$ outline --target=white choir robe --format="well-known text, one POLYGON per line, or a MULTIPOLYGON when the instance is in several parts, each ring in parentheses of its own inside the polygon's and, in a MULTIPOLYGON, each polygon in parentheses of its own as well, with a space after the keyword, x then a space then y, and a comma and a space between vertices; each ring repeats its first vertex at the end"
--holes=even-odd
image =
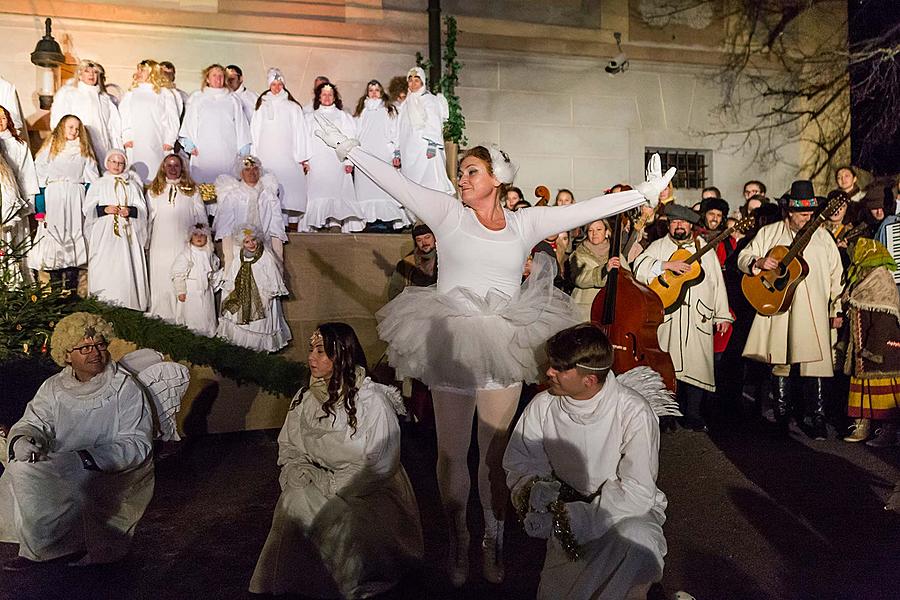
POLYGON ((70 366, 46 380, 26 408, 23 418, 10 429, 10 439, 20 436, 32 437, 42 447, 49 449, 50 460, 30 464, 19 456, 7 464, 0 483, 0 540, 19 544, 19 555, 34 561, 45 561, 83 551, 88 552, 81 564, 116 562, 126 556, 135 528, 153 496, 154 478, 152 455, 153 416, 139 385, 113 361, 105 371, 84 383, 76 381, 70 366), (77 450, 86 450, 101 470, 95 472, 83 468, 77 450))
POLYGON ((212 251, 212 240, 207 240, 207 247, 199 248, 189 243, 177 256, 172 265, 170 275, 175 295, 185 293, 185 301, 176 300, 175 323, 184 326, 198 334, 210 337, 215 336, 217 328, 214 293, 216 288, 221 286, 223 276, 218 258, 212 251))
POLYGON ((657 487, 659 432, 658 420, 648 402, 634 390, 619 383, 611 372, 601 390, 590 400, 578 401, 541 392, 529 403, 514 429, 502 462, 514 499, 533 478, 558 478, 585 496, 600 492, 591 502, 566 502, 572 532, 582 551, 581 559, 572 562, 554 535, 549 540, 537 598, 545 599, 621 599, 634 586, 652 583, 661 578, 667 546, 662 527, 665 520, 666 497, 657 487))
POLYGON ((308 161, 310 157, 309 148, 310 142, 306 119, 299 104, 288 100, 287 92, 283 91, 277 95, 270 93, 263 94, 260 108, 254 112, 251 122, 252 153, 261 159, 264 168, 276 176, 278 183, 282 209, 291 213, 305 213, 307 208, 307 177, 300 163, 308 161))
POLYGON ((46 146, 40 150, 35 158, 35 166, 39 185, 45 188, 44 193, 46 208, 44 220, 38 223, 33 245, 28 254, 29 267, 36 270, 55 270, 86 265, 88 259, 83 209, 85 194, 84 183, 92 183, 99 178, 98 167, 93 158, 81 155, 80 143, 78 139, 67 142, 57 155, 50 159, 50 148, 46 146))
POLYGON ((391 589, 424 554, 419 513, 413 489, 400 460, 400 430, 395 412, 402 401, 396 389, 374 383, 367 376, 361 383, 355 400, 357 422, 355 431, 349 427, 346 411, 338 402, 334 421, 323 414, 319 400, 306 388, 295 396, 278 439, 281 494, 276 505, 271 528, 250 582, 250 591, 256 593, 299 593, 313 597, 365 598, 381 594, 391 589))
MULTIPOLYGON (((288 295, 281 272, 279 263, 270 250, 266 248, 259 260, 251 265, 254 280, 266 312, 265 317, 245 324, 238 324, 240 309, 237 314, 222 310, 216 335, 225 339, 234 344, 257 351, 274 352, 284 347, 293 338, 283 314, 280 297, 288 295)), ((223 303, 235 289, 235 280, 244 259, 240 250, 236 249, 237 256, 230 263, 226 269, 222 290, 223 303)))
POLYGON ((0 151, 8 164, 15 174, 21 198, 29 203, 32 213, 34 208, 34 196, 40 192, 35 166, 30 149, 26 142, 19 142, 7 131, 2 131, 0 135, 0 151))
POLYGON ((447 175, 443 136, 443 124, 447 117, 444 99, 428 93, 423 87, 419 92, 410 92, 400 108, 398 138, 401 155, 401 171, 407 178, 425 187, 452 195, 457 192, 447 175), (429 141, 436 146, 436 155, 430 159, 426 155, 429 141))
POLYGON ((317 116, 328 120, 341 130, 345 135, 352 138, 356 136, 356 124, 349 114, 332 106, 321 106, 307 117, 310 135, 310 153, 308 183, 308 199, 307 210, 304 218, 305 229, 338 226, 345 232, 361 231, 365 226, 362 211, 357 202, 352 175, 345 172, 345 166, 353 166, 349 161, 340 162, 337 157, 334 150, 325 144, 315 133, 320 128, 316 120, 317 116))
POLYGON ((168 181, 161 195, 155 196, 148 190, 147 199, 149 218, 149 273, 150 301, 149 314, 170 322, 175 322, 177 308, 175 293, 171 278, 171 271, 174 260, 189 242, 191 228, 198 223, 207 224, 207 213, 197 188, 190 196, 179 189, 178 182, 168 181))
POLYGON ((13 123, 20 137, 27 140, 27 124, 23 115, 16 87, 12 83, 0 76, 0 105, 6 108, 12 117, 13 123))
MULTIPOLYGON (((357 137, 362 148, 383 161, 391 163, 397 148, 398 118, 396 114, 390 115, 385 107, 383 100, 366 98, 362 113, 356 118, 357 126, 357 137)), ((360 171, 353 174, 357 202, 363 212, 363 218, 367 223, 378 220, 392 224, 395 229, 400 229, 412 223, 410 217, 400 204, 364 173, 360 171)))
MULTIPOLYGON (((703 281, 689 288, 682 304, 679 309, 665 316, 657 331, 658 340, 662 350, 669 353, 672 359, 677 379, 709 391, 716 391, 715 382, 713 340, 716 334, 715 325, 722 322, 733 322, 729 307, 721 266, 715 254, 711 250, 701 257, 700 264, 703 271, 703 281)), ((647 284, 663 272, 662 263, 667 262, 676 250, 682 247, 693 253, 696 249, 693 240, 688 240, 686 245, 678 246, 669 235, 653 241, 634 261, 633 269, 636 279, 642 283, 647 284)))
POLYGON ((176 87, 172 87, 171 89, 174 93, 179 116, 179 122, 180 124, 183 120, 190 95, 185 91, 176 87))
MULTIPOLYGON (((27 217, 29 206, 27 202, 20 197, 18 186, 13 170, 5 165, 0 165, 6 173, 0 173, 0 239, 11 248, 16 248, 28 240, 27 217)), ((19 260, 9 265, 8 272, 0 272, 3 281, 17 287, 27 279, 28 271, 24 260, 19 260)), ((4 163, 4 159, 0 158, 4 163)))
POLYGON ((169 151, 163 150, 163 145, 174 147, 180 126, 179 113, 175 92, 167 87, 155 92, 151 83, 141 83, 126 93, 119 106, 122 123, 122 133, 123 143, 133 142, 133 147, 126 149, 129 161, 133 169, 145 184, 149 183, 156 175, 162 160, 169 151))
POLYGON ((249 90, 243 84, 242 87, 232 93, 240 100, 247 122, 250 122, 256 109, 256 103, 259 97, 259 95, 249 90))
POLYGON ((73 115, 79 118, 89 133, 95 156, 102 162, 110 149, 122 147, 120 114, 114 100, 109 94, 100 91, 99 86, 89 86, 80 81, 65 84, 55 94, 50 116, 50 128, 54 128, 65 115, 73 115))
POLYGON ((195 93, 190 97, 180 132, 182 143, 190 156, 191 177, 198 183, 213 183, 218 176, 224 174, 233 174, 237 157, 251 142, 249 125, 245 116, 241 101, 226 88, 215 88, 207 87, 195 93), (190 151, 196 148, 198 153, 195 157, 190 151))
POLYGON ((133 173, 128 171, 118 176, 107 173, 91 186, 86 196, 84 205, 85 225, 88 241, 88 293, 109 304, 145 312, 149 305, 149 291, 146 256, 146 250, 149 241, 148 212, 142 185, 133 173), (97 207, 119 206, 136 207, 137 218, 116 217, 112 215, 97 216, 97 207))

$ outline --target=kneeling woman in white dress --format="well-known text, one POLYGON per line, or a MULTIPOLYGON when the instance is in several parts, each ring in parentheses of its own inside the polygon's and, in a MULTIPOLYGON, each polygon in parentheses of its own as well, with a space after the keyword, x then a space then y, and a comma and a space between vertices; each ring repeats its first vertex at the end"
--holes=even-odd
POLYGON ((398 390, 375 383, 367 376, 365 356, 353 328, 343 323, 324 323, 310 337, 310 384, 295 395, 278 440, 281 494, 275 509, 272 526, 250 583, 250 592, 279 594, 298 593, 317 598, 366 598, 390 590, 424 554, 419 515, 413 489, 400 461, 400 432, 396 414, 404 411, 398 390))
POLYGON ((265 247, 263 234, 248 224, 239 227, 234 234, 234 240, 242 240, 238 254, 226 269, 223 293, 222 309, 217 335, 236 345, 259 351, 274 352, 286 346, 292 336, 282 312, 280 297, 288 294, 282 276, 279 264, 270 250, 265 247))
POLYGON ((149 304, 149 290, 146 251, 149 242, 148 213, 141 182, 129 168, 125 151, 120 149, 113 149, 106 154, 104 175, 92 185, 86 196, 84 207, 85 227, 88 240, 88 293, 105 302, 134 310, 145 311, 149 304))
POLYGON ((214 253, 208 225, 204 222, 198 222, 187 231, 188 243, 176 257, 171 267, 171 282, 177 302, 175 309, 175 322, 201 335, 211 337, 215 336, 217 327, 214 293, 221 286, 223 274, 218 257, 214 253))

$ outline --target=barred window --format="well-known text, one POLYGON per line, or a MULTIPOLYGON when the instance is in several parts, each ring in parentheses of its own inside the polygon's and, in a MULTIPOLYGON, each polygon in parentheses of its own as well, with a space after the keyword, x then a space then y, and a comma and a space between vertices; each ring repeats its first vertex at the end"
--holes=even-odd
POLYGON ((707 150, 694 150, 663 148, 645 148, 645 156, 644 161, 646 165, 653 153, 660 153, 663 174, 668 168, 674 166, 677 170, 673 182, 675 189, 701 189, 708 186, 711 174, 710 163, 711 152, 707 150))

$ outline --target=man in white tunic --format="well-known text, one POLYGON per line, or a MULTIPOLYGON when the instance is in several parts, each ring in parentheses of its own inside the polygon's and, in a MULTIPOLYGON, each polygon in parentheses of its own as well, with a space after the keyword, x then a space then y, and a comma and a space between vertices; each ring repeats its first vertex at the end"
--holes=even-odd
MULTIPOLYGON (((797 285, 790 308, 784 313, 771 316, 756 314, 742 356, 772 365, 773 380, 772 391, 777 435, 787 435, 794 405, 789 378, 793 369, 812 386, 811 401, 807 406, 808 433, 812 438, 822 439, 826 438, 824 378, 833 377, 830 328, 837 325, 838 300, 842 291, 841 277, 843 270, 839 252, 833 237, 824 228, 817 228, 801 256, 809 267, 808 276, 797 285)), ((812 218, 822 199, 815 196, 812 181, 793 181, 789 194, 781 200, 788 213, 784 220, 763 227, 738 256, 738 267, 747 274, 758 275, 763 271, 778 268, 778 260, 766 256, 775 245, 790 246, 798 232, 812 218)))
POLYGON ((650 585, 661 579, 667 547, 662 528, 665 519, 666 497, 657 487, 659 430, 657 417, 647 400, 635 390, 618 382, 610 370, 612 363, 612 346, 604 334, 591 324, 580 324, 557 333, 547 343, 549 389, 537 395, 524 411, 513 432, 503 460, 512 497, 529 536, 548 540, 537 598, 551 600, 646 598, 650 585))
POLYGON ((79 117, 89 133, 93 149, 96 157, 104 157, 110 149, 122 146, 120 113, 112 97, 106 92, 102 66, 90 60, 82 60, 77 70, 75 79, 60 88, 55 94, 50 116, 50 124, 51 130, 65 116, 70 114, 79 117))
POLYGON ((115 562, 125 557, 136 526, 152 497, 154 482, 152 455, 153 415, 138 384, 110 358, 107 348, 113 334, 111 326, 96 315, 81 312, 67 316, 58 323, 51 338, 51 356, 65 370, 47 380, 27 406, 23 418, 10 429, 6 469, 0 482, 0 540, 19 544, 19 556, 5 563, 4 570, 21 571, 52 560, 87 564, 115 562))
POLYGON ((24 138, 27 134, 26 123, 23 116, 16 87, 12 83, 0 76, 0 106, 4 107, 10 112, 15 126, 20 136, 24 138))
POLYGON ((423 69, 417 67, 410 70, 407 75, 409 92, 400 109, 398 138, 402 173, 414 182, 425 187, 450 194, 455 194, 455 190, 446 173, 446 160, 443 137, 443 124, 449 116, 447 105, 443 97, 430 94, 425 87, 425 75, 423 69))
POLYGON ((226 68, 226 85, 239 100, 241 101, 244 113, 249 124, 255 111, 257 102, 259 95, 247 89, 243 82, 244 81, 242 69, 236 65, 228 65, 226 68))
MULTIPOLYGON (((733 320, 730 313, 722 271, 715 253, 710 250, 699 259, 702 281, 688 288, 684 298, 677 308, 667 314, 657 331, 660 347, 671 355, 678 383, 679 403, 685 416, 683 422, 685 427, 699 431, 706 431, 706 425, 700 410, 705 391, 715 392, 714 357, 713 340, 715 334, 725 334, 733 320)), ((700 223, 701 216, 689 208, 672 203, 665 207, 668 218, 668 235, 651 243, 634 261, 634 272, 637 279, 646 284, 667 272, 683 274, 691 270, 691 265, 684 261, 672 260, 672 256, 679 248, 694 253, 705 244, 701 238, 692 238, 692 226, 700 223)))
POLYGON ((177 87, 175 82, 176 74, 176 69, 174 64, 169 61, 163 61, 159 63, 161 72, 169 81, 169 87, 175 94, 179 115, 179 122, 183 119, 187 103, 190 95, 185 91, 177 87))

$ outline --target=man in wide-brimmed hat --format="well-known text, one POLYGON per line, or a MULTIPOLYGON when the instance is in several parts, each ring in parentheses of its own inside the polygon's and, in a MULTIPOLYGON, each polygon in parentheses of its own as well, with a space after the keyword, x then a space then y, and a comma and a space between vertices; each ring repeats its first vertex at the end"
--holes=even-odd
MULTIPOLYGON (((701 258, 702 280, 688 290, 682 302, 660 326, 657 331, 660 347, 671 355, 678 383, 678 399, 684 418, 682 423, 685 427, 699 431, 706 431, 706 426, 701 410, 704 392, 715 392, 713 335, 727 331, 733 319, 730 313, 722 271, 715 253, 707 252, 701 258)), ((651 243, 634 261, 634 274, 640 282, 648 283, 666 271, 681 274, 689 272, 692 266, 685 262, 671 259, 676 250, 684 248, 693 253, 697 247, 691 234, 692 228, 701 222, 701 215, 688 207, 672 203, 665 206, 665 213, 668 218, 668 235, 651 243)), ((702 247, 702 239, 696 243, 702 247)))
MULTIPOLYGON (((756 315, 742 356, 772 365, 773 383, 772 390, 777 434, 786 437, 794 405, 789 378, 793 373, 803 379, 810 402, 804 403, 798 398, 798 408, 805 407, 805 422, 799 423, 811 438, 826 439, 824 379, 833 376, 830 329, 837 325, 837 300, 841 293, 842 264, 835 241, 826 230, 818 228, 801 254, 808 266, 808 275, 797 287, 790 307, 786 312, 772 316, 756 315)), ((813 218, 814 212, 824 204, 824 199, 815 195, 811 180, 799 180, 792 183, 790 191, 779 200, 787 215, 782 221, 762 227, 753 240, 738 256, 738 266, 744 272, 753 275, 780 267, 778 261, 765 255, 776 245, 790 246, 799 230, 813 218)))

